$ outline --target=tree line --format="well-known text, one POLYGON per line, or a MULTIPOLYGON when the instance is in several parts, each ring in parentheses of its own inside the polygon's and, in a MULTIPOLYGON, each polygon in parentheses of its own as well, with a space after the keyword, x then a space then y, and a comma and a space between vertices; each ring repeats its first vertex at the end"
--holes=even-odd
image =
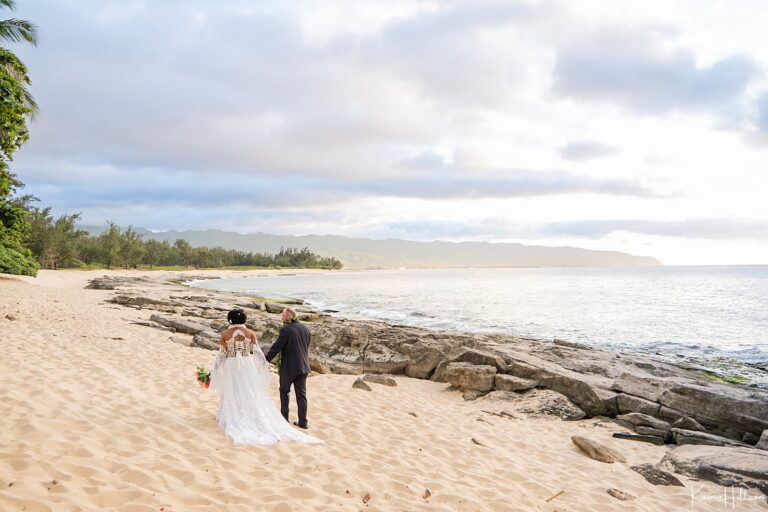
POLYGON ((49 208, 30 208, 29 213, 30 224, 28 237, 25 242, 40 268, 52 269, 91 266, 114 268, 164 267, 175 266, 203 268, 237 267, 242 266, 341 269, 343 264, 336 258, 319 256, 308 249, 283 248, 276 254, 240 251, 218 247, 192 247, 185 239, 178 239, 173 242, 147 239, 131 227, 123 230, 111 221, 106 230, 96 236, 90 236, 87 232, 76 227, 76 223, 80 218, 79 214, 63 215, 54 220, 49 208))

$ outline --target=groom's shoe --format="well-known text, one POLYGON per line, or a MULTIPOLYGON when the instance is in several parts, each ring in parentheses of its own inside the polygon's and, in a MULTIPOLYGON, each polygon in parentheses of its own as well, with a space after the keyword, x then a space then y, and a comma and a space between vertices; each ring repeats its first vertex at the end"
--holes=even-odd
POLYGON ((298 422, 299 421, 294 421, 293 424, 298 427, 304 429, 308 429, 308 424, 303 424, 303 425, 298 422))

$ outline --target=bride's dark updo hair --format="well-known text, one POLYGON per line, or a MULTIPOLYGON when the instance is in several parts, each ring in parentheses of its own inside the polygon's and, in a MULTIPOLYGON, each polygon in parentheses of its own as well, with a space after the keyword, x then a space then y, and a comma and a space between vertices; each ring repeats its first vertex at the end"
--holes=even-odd
POLYGON ((236 308, 228 312, 227 319, 230 324, 245 324, 247 319, 245 312, 241 308, 236 308))

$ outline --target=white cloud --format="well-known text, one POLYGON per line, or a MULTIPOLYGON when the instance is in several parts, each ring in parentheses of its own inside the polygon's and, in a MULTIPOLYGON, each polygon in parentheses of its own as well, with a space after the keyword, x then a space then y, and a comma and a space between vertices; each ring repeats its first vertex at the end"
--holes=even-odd
POLYGON ((41 110, 28 145, 19 153, 14 167, 35 195, 60 210, 82 211, 90 224, 110 219, 153 228, 212 227, 385 236, 401 233, 419 237, 462 236, 497 240, 537 235, 538 243, 580 242, 591 247, 642 250, 644 254, 685 254, 699 263, 700 244, 708 243, 702 231, 659 233, 648 228, 711 219, 738 233, 745 247, 763 247, 764 191, 768 189, 768 116, 765 33, 760 2, 748 1, 726 8, 719 1, 647 2, 590 1, 577 5, 562 1, 368 1, 206 2, 202 1, 124 2, 43 0, 20 4, 18 16, 38 23, 42 37, 40 47, 19 49, 30 69, 41 110), (548 232, 540 226, 607 226, 616 219, 633 219, 633 231, 601 230, 588 239, 569 232, 548 232), (698 248, 696 253, 684 251, 686 242, 698 248), (227 197, 235 197, 236 206, 224 206, 227 197))

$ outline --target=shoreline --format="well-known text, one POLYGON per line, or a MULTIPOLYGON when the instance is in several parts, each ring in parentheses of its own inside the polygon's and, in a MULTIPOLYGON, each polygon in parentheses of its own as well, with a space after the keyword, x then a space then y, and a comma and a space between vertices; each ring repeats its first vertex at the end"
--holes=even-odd
MULTIPOLYGON (((768 359, 755 362, 750 362, 739 359, 729 352, 711 347, 721 353, 716 355, 709 355, 681 352, 672 352, 666 353, 627 346, 620 346, 610 343, 603 343, 586 340, 572 341, 567 339, 563 341, 586 345, 592 348, 629 355, 633 354, 654 359, 665 363, 674 364, 707 372, 716 380, 727 383, 755 385, 762 389, 768 389, 768 380, 766 366, 768 359)), ((531 333, 515 333, 501 328, 497 329, 479 327, 475 329, 433 327, 416 321, 410 322, 405 319, 400 320, 353 314, 343 311, 332 310, 335 317, 357 322, 384 322, 397 327, 411 327, 444 334, 481 335, 497 335, 524 339, 544 343, 549 343, 556 339, 563 340, 562 336, 554 335, 544 336, 531 333)), ((228 294, 252 296, 255 300, 279 302, 281 296, 269 298, 245 291, 231 291, 197 286, 191 282, 189 288, 228 294)), ((319 310, 323 308, 313 304, 303 297, 289 297, 303 300, 305 304, 319 310)), ((262 277, 258 274, 246 276, 225 276, 221 278, 262 277)), ((366 271, 397 271, 402 269, 367 269, 366 271)), ((347 272, 360 272, 364 270, 350 268, 347 272)), ((405 270, 446 270, 444 269, 403 269, 405 270)))
MULTIPOLYGON (((193 344, 201 333, 170 332, 149 318, 174 319, 182 327, 219 325, 227 308, 242 300, 263 346, 270 344, 279 325, 276 314, 262 310, 246 297, 204 293, 167 281, 189 273, 147 274, 117 271, 107 272, 114 289, 84 289, 90 278, 101 278, 105 271, 66 273, 43 272, 39 278, 0 279, 0 333, 6 353, 0 364, 6 383, 0 394, 10 413, 0 420, 0 476, 0 507, 4 510, 133 510, 140 511, 277 510, 513 510, 683 510, 695 503, 697 510, 719 510, 722 504, 692 497, 722 496, 723 486, 676 472, 684 487, 652 486, 633 466, 654 465, 681 449, 616 439, 611 435, 632 430, 604 417, 561 422, 562 415, 578 413, 578 408, 554 389, 558 379, 568 378, 571 386, 583 381, 596 391, 607 378, 588 373, 591 367, 603 362, 604 351, 549 343, 544 348, 521 340, 514 353, 502 358, 507 371, 525 369, 524 360, 552 373, 549 385, 521 392, 495 390, 470 400, 462 399, 463 391, 432 379, 406 377, 399 350, 410 350, 411 373, 417 370, 415 362, 443 345, 471 340, 457 335, 447 341, 415 329, 321 317, 308 321, 320 361, 355 373, 312 373, 309 382, 311 432, 325 441, 319 446, 233 447, 215 425, 215 398, 194 384, 194 367, 211 361, 215 353, 193 344), (570 439, 576 435, 585 436, 622 453, 628 462, 608 464, 588 458, 570 439), (351 387, 363 371, 380 373, 390 367, 396 387, 370 383, 371 391, 351 387), (625 502, 605 492, 612 487, 633 496, 625 502), (553 362, 559 351, 573 364, 567 370, 553 362)), ((766 497, 756 489, 747 489, 738 510, 762 510, 766 497)), ((493 337, 474 338, 474 356, 495 348, 493 337)), ((667 365, 648 361, 656 368, 637 368, 639 372, 666 371, 667 365)), ((626 363, 605 361, 608 372, 626 363)), ((421 370, 433 363, 424 359, 421 370)))

